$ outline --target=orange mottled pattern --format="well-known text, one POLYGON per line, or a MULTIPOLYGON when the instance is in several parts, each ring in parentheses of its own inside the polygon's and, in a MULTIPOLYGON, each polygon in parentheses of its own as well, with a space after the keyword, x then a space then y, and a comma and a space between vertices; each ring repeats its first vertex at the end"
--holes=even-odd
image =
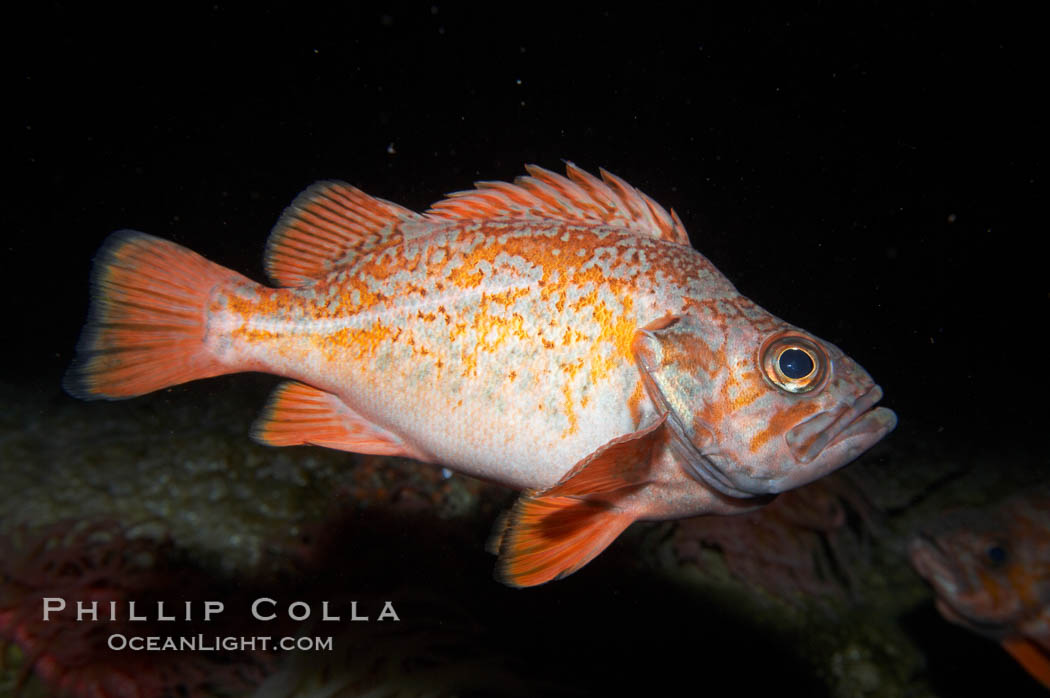
POLYGON ((272 289, 246 284, 216 293, 209 306, 209 342, 226 361, 292 377, 338 395, 369 418, 406 437, 435 460, 484 476, 481 466, 495 458, 514 465, 513 483, 525 488, 548 485, 597 444, 633 430, 650 408, 630 349, 637 329, 670 312, 679 312, 715 294, 736 295, 731 285, 702 257, 680 245, 611 228, 546 221, 443 222, 430 233, 409 239, 400 235, 308 288, 272 289))
POLYGON ((594 177, 569 164, 566 177, 533 166, 513 183, 480 182, 475 190, 454 193, 421 215, 340 182, 319 182, 300 194, 283 213, 266 244, 266 268, 277 289, 256 284, 173 243, 129 230, 112 234, 98 254, 93 278, 94 304, 65 387, 77 397, 123 399, 198 378, 242 371, 262 371, 292 379, 276 389, 252 431, 255 439, 274 446, 310 444, 362 453, 407 456, 525 490, 492 545, 500 553, 499 576, 510 585, 534 585, 572 573, 593 558, 634 520, 735 512, 754 506, 754 498, 799 487, 843 466, 893 429, 897 417, 889 410, 874 407, 883 394, 868 374, 834 346, 775 318, 742 295, 692 246, 680 219, 613 174, 594 177))

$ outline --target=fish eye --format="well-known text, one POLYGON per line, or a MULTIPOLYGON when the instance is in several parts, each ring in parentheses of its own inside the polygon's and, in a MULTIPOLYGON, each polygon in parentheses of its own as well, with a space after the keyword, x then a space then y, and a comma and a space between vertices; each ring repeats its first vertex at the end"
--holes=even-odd
POLYGON ((996 566, 1003 564, 1007 558, 1007 550, 1001 545, 996 544, 989 547, 986 551, 986 556, 989 562, 996 566))
POLYGON ((795 347, 790 347, 781 352, 777 360, 777 364, 781 373, 793 380, 803 379, 810 375, 815 369, 815 363, 807 352, 802 349, 795 347))
POLYGON ((761 350, 761 364, 767 379, 777 387, 787 392, 799 394, 810 392, 822 386, 827 375, 828 358, 825 351, 818 343, 805 336, 793 331, 779 332, 766 340, 761 350))

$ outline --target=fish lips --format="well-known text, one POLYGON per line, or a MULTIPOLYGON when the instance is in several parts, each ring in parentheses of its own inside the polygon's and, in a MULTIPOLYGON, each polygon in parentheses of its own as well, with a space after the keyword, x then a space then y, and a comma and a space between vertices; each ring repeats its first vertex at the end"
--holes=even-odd
POLYGON ((895 428, 897 421, 896 413, 886 408, 873 408, 883 395, 881 388, 875 385, 844 408, 822 413, 796 426, 785 435, 789 449, 796 461, 809 467, 791 469, 788 473, 770 477, 751 476, 731 464, 720 463, 723 459, 717 451, 708 453, 697 446, 690 437, 690 431, 669 402, 656 378, 646 353, 638 350, 636 357, 644 383, 659 410, 667 414, 667 422, 672 435, 671 446, 693 478, 723 495, 733 498, 747 498, 780 493, 808 483, 850 462, 895 428))
POLYGON ((768 478, 753 477, 739 471, 697 472, 724 494, 732 496, 754 496, 779 493, 805 485, 845 465, 856 458, 895 428, 897 421, 896 415, 891 409, 873 406, 884 396, 880 387, 875 386, 843 408, 822 413, 799 424, 785 434, 785 439, 792 457, 803 467, 790 468, 787 473, 768 478))
POLYGON ((908 556, 913 567, 935 590, 939 596, 948 597, 961 593, 963 589, 961 581, 962 574, 956 562, 944 552, 933 538, 925 535, 919 535, 908 544, 908 556))
POLYGON ((800 463, 808 465, 819 459, 823 462, 825 473, 853 460, 895 428, 897 421, 896 413, 884 407, 873 407, 883 396, 882 388, 875 385, 843 409, 822 413, 799 424, 785 434, 785 440, 794 458, 800 463))
POLYGON ((719 467, 716 455, 702 453, 685 434, 685 430, 672 409, 669 420, 674 436, 673 445, 692 476, 724 495, 735 498, 745 498, 780 493, 806 484, 850 462, 893 430, 897 422, 896 414, 890 409, 873 406, 884 396, 880 386, 874 386, 843 409, 822 413, 796 426, 784 436, 795 460, 808 467, 794 469, 784 476, 768 478, 754 477, 736 469, 719 467))

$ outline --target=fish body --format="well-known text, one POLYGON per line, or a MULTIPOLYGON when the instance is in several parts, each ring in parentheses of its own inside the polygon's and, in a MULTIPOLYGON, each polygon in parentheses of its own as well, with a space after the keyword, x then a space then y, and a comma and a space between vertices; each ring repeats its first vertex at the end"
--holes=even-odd
POLYGON ((243 283, 216 294, 210 307, 213 331, 207 342, 225 363, 288 376, 338 396, 361 415, 398 435, 421 460, 440 463, 472 475, 494 479, 520 489, 544 489, 557 483, 567 468, 601 445, 656 417, 630 352, 636 328, 664 315, 663 308, 680 307, 691 283, 697 291, 705 280, 724 281, 705 261, 681 246, 607 227, 591 228, 555 221, 482 221, 468 226, 456 221, 433 224, 425 235, 372 252, 327 279, 305 288, 265 289, 243 283), (648 272, 656 263, 674 271, 680 284, 668 283, 648 272), (601 247, 608 255, 593 255, 601 247))
POLYGON ((334 181, 313 185, 287 209, 271 235, 266 254, 267 271, 278 287, 263 286, 169 242, 131 231, 113 234, 96 257, 93 308, 66 389, 79 397, 125 398, 191 379, 241 371, 264 371, 292 379, 278 388, 254 429, 254 438, 272 445, 314 444, 351 451, 407 456, 526 490, 493 543, 501 551, 500 577, 522 587, 569 574, 595 556, 633 521, 741 511, 776 493, 807 483, 848 462, 894 428, 895 415, 874 405, 882 395, 868 374, 832 345, 774 317, 741 295, 713 265, 691 247, 680 219, 608 172, 600 180, 570 165, 567 177, 533 167, 514 183, 480 183, 476 190, 452 195, 421 215, 334 181))
POLYGON ((1008 499, 993 508, 950 512, 919 534, 910 542, 909 553, 913 567, 934 588, 937 608, 945 619, 999 642, 1035 678, 1050 689, 1050 487, 1041 487, 1008 499))

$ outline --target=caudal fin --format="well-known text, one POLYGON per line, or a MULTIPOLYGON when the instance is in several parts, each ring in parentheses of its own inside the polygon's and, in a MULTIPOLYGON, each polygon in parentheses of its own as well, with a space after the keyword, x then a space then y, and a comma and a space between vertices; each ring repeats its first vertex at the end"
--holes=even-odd
POLYGON ((233 281, 248 281, 243 276, 218 265, 175 243, 135 231, 118 231, 109 236, 96 255, 92 275, 92 299, 88 319, 77 347, 77 358, 64 377, 63 386, 68 393, 81 399, 122 399, 136 396, 180 383, 231 372, 213 356, 204 343, 208 299, 216 285, 233 281))

